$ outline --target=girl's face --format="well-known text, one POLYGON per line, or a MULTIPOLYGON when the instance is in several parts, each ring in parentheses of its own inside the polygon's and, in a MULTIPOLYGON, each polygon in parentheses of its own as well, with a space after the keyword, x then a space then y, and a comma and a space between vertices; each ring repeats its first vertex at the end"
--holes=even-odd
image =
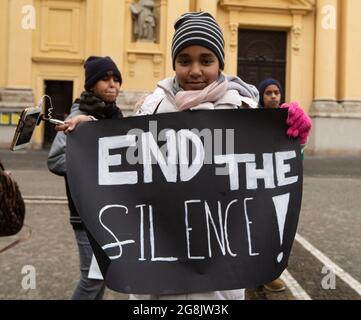
POLYGON ((281 100, 281 94, 279 89, 278 86, 274 85, 270 85, 265 89, 263 97, 264 105, 265 108, 278 108, 281 100))
POLYGON ((120 90, 120 84, 119 79, 118 79, 112 75, 109 75, 98 81, 96 83, 92 89, 93 92, 95 96, 96 96, 102 100, 107 103, 115 102, 120 90))
POLYGON ((201 90, 216 80, 221 72, 217 56, 210 50, 202 46, 196 45, 192 45, 182 50, 177 56, 175 62, 175 71, 180 87, 184 90, 201 90))

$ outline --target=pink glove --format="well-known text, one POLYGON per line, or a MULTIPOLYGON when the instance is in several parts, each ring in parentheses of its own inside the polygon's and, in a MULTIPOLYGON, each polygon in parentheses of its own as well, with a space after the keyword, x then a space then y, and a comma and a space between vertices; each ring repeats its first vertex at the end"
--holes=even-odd
POLYGON ((288 117, 286 122, 289 127, 287 131, 287 135, 293 137, 298 137, 301 144, 305 144, 309 135, 312 126, 312 122, 310 118, 299 105, 296 101, 288 104, 284 103, 280 108, 288 108, 288 117))

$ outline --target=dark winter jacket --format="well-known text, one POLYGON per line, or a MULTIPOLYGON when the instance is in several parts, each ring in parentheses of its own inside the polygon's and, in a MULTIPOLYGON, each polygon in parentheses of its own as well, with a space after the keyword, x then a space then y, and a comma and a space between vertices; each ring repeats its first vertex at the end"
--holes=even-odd
MULTIPOLYGON (((70 211, 70 222, 74 229, 81 229, 82 226, 80 217, 76 209, 70 193, 69 187, 66 174, 66 135, 62 132, 58 132, 52 144, 48 157, 48 169, 53 173, 57 175, 64 176, 69 209, 70 211)), ((96 97, 90 92, 84 91, 80 97, 76 100, 71 108, 71 112, 67 119, 73 118, 78 115, 90 115, 98 119, 115 119, 123 117, 121 110, 117 107, 115 103, 111 104, 105 104, 103 101, 96 97)))

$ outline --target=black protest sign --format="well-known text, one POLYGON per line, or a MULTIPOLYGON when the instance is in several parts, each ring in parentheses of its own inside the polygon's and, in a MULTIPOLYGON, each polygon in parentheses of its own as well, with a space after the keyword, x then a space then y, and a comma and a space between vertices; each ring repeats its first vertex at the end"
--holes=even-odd
POLYGON ((87 231, 102 273, 108 286, 114 290, 127 293, 148 293, 161 294, 201 292, 252 287, 265 283, 279 276, 286 267, 297 227, 302 195, 302 165, 299 142, 286 136, 286 110, 258 110, 245 110, 193 111, 127 118, 119 120, 106 120, 80 124, 73 134, 68 135, 67 146, 68 177, 73 198, 87 231))

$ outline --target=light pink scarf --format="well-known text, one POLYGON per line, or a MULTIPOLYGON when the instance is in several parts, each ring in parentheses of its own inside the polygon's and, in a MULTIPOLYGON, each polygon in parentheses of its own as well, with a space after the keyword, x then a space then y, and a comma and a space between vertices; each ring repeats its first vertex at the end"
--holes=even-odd
POLYGON ((206 87, 202 90, 197 90, 179 91, 175 96, 175 101, 177 109, 181 111, 187 110, 200 104, 206 102, 214 102, 220 99, 226 93, 228 86, 227 80, 221 82, 215 81, 206 87))

